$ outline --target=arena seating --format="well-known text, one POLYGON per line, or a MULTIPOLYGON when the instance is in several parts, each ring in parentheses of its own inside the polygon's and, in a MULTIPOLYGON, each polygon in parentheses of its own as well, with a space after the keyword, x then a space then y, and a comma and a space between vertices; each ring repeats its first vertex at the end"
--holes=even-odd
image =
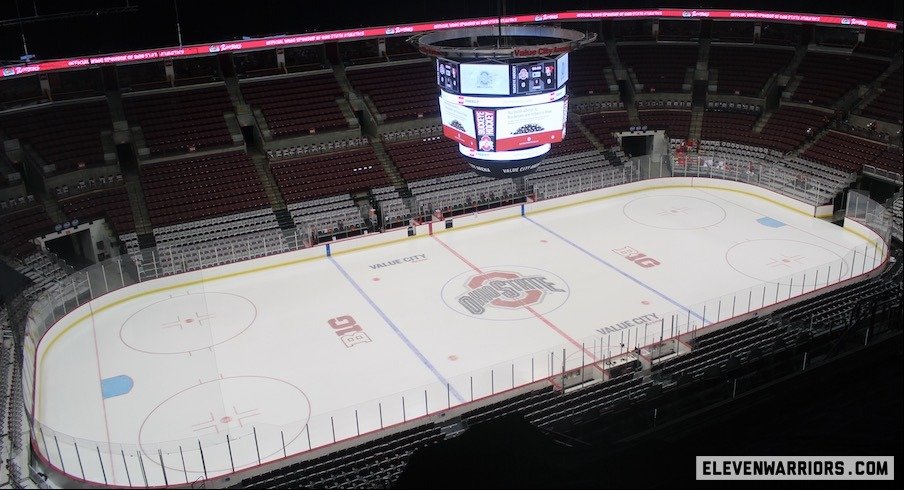
POLYGON ((147 203, 149 217, 154 227, 159 227, 235 213, 268 206, 268 201, 259 178, 251 160, 243 151, 232 151, 172 161, 149 164, 140 166, 140 179, 147 203))
POLYGON ((619 145, 612 133, 614 132, 627 131, 631 125, 626 111, 613 111, 588 114, 581 116, 581 121, 601 143, 606 147, 613 147, 619 145))
POLYGON ((692 69, 696 65, 698 48, 696 45, 675 44, 635 44, 629 45, 619 44, 617 48, 620 60, 625 67, 633 70, 636 75, 638 83, 643 84, 643 92, 682 92, 688 69, 692 69))
POLYGON ((32 297, 40 292, 52 287, 72 273, 73 269, 51 251, 34 250, 18 260, 11 261, 17 272, 29 278, 32 282, 26 288, 23 294, 28 297, 32 297))
POLYGON ((689 135, 691 116, 691 110, 639 110, 638 114, 642 124, 652 130, 665 130, 667 135, 672 138, 679 138, 686 139, 689 135))
POLYGON ((471 210, 488 208, 493 205, 509 204, 522 197, 523 193, 519 191, 511 179, 495 179, 479 176, 469 172, 460 176, 446 176, 436 180, 417 181, 409 183, 409 187, 416 200, 417 208, 412 211, 422 219, 428 219, 435 210, 439 210, 445 215, 453 215, 471 210))
POLYGON ((390 228, 402 224, 408 224, 412 214, 410 208, 404 201, 394 186, 385 186, 387 187, 376 188, 371 191, 373 198, 374 205, 377 206, 382 216, 382 224, 384 228, 390 228))
POLYGON ((423 57, 423 56, 413 44, 409 43, 405 37, 392 37, 386 39, 386 54, 390 61, 416 58, 423 57))
POLYGON ((831 201, 840 192, 855 180, 855 174, 846 170, 831 167, 799 157, 789 157, 777 150, 730 141, 705 140, 700 141, 697 155, 704 159, 703 165, 695 165, 692 159, 686 159, 684 169, 692 175, 698 172, 709 175, 724 176, 731 179, 757 182, 761 186, 815 205, 820 205, 831 201))
POLYGON ((796 74, 802 76, 802 81, 792 95, 792 100, 826 107, 830 107, 847 92, 859 84, 869 84, 888 66, 888 62, 852 56, 843 56, 814 52, 808 52, 801 63, 796 74))
POLYGON ((584 152, 593 149, 593 145, 580 130, 574 122, 568 121, 566 124, 566 132, 565 137, 562 142, 552 145, 551 149, 545 158, 545 161, 561 156, 584 152))
POLYGON ((670 377, 691 379, 700 378, 710 366, 725 367, 730 358, 740 361, 746 360, 754 349, 761 354, 767 354, 787 344, 781 335, 786 329, 781 322, 774 321, 771 317, 763 317, 742 322, 729 329, 716 331, 710 339, 702 339, 692 351, 673 360, 656 366, 655 371, 661 378, 670 377))
POLYGON ((753 132, 754 125, 758 118, 758 114, 746 112, 712 111, 708 110, 703 113, 701 132, 701 140, 707 140, 730 141, 754 145, 759 144, 760 137, 753 132))
POLYGON ((34 195, 24 195, 20 194, 4 200, 0 200, 0 213, 10 211, 16 208, 18 208, 32 205, 35 201, 34 195))
POLYGON ((309 155, 333 151, 340 151, 346 149, 351 149, 361 147, 367 145, 369 141, 367 136, 358 137, 317 143, 287 145, 281 148, 266 150, 267 158, 271 160, 278 160, 284 158, 288 158, 305 155, 309 155))
POLYGON ((598 112, 602 112, 625 109, 624 103, 620 100, 612 100, 604 101, 591 99, 589 100, 583 100, 579 99, 570 100, 569 105, 570 111, 580 115, 598 112))
POLYGON ((657 37, 657 41, 694 41, 700 39, 701 22, 697 21, 687 21, 683 19, 660 19, 657 37))
POLYGON ((898 67, 882 84, 882 92, 870 103, 861 111, 862 115, 876 118, 882 120, 900 124, 904 121, 902 114, 904 103, 902 92, 904 92, 904 81, 902 81, 902 68, 898 67))
POLYGON ((770 77, 780 72, 791 60, 794 54, 794 50, 784 49, 772 49, 717 45, 712 45, 709 54, 709 68, 717 70, 717 93, 732 94, 746 96, 758 97, 770 77))
POLYGON ((37 248, 28 240, 53 230, 54 224, 50 219, 42 205, 34 205, 20 208, 4 213, 0 213, 0 254, 8 255, 14 257, 21 257, 28 253, 32 252, 37 248))
POLYGON ((778 23, 763 23, 761 27, 761 35, 757 42, 764 44, 794 46, 800 44, 803 37, 803 30, 801 25, 778 23))
POLYGON ((879 155, 883 153, 887 145, 852 136, 832 130, 827 132, 802 154, 804 158, 846 170, 850 172, 858 172, 862 169, 862 165, 873 163, 879 155))
POLYGON ((380 54, 378 44, 372 40, 357 41, 340 43, 338 47, 339 57, 343 65, 347 67, 354 65, 374 64, 388 61, 387 57, 380 54))
POLYGON ((328 153, 272 162, 271 169, 287 203, 291 203, 331 195, 364 191, 370 188, 388 185, 389 179, 375 153, 372 146, 340 152, 328 153))
POLYGON ((752 43, 754 40, 755 26, 753 22, 713 22, 711 26, 711 40, 721 42, 746 43, 752 43))
POLYGON ((627 405, 642 398, 652 382, 630 376, 623 376, 604 383, 599 383, 574 392, 565 397, 559 397, 524 409, 525 417, 533 424, 540 427, 551 428, 560 422, 567 420, 572 423, 585 417, 596 418, 601 414, 612 410, 617 407, 627 405))
POLYGON ((904 234, 904 196, 903 198, 900 190, 896 195, 891 198, 891 204, 890 208, 892 212, 892 235, 900 241, 903 239, 901 234, 904 234))
POLYGON ((902 148, 889 146, 880 154, 876 158, 871 164, 875 167, 899 174, 900 175, 904 174, 904 154, 902 154, 902 148))
POLYGON ((230 145, 233 142, 224 117, 225 113, 234 111, 230 98, 224 84, 218 84, 197 89, 174 92, 162 92, 123 97, 123 104, 126 116, 130 124, 140 126, 144 135, 146 144, 152 156, 187 152, 230 145))
POLYGON ((316 45, 308 46, 304 45, 300 46, 288 47, 284 49, 284 53, 286 65, 286 70, 290 73, 319 70, 329 68, 329 65, 323 57, 323 45, 316 45))
POLYGON ((350 195, 346 193, 302 201, 289 204, 287 208, 296 226, 306 234, 310 235, 317 241, 334 236, 343 237, 360 233, 366 228, 361 210, 356 206, 350 195))
POLYGON ((278 228, 275 216, 270 208, 261 208, 259 209, 199 220, 179 223, 154 229, 155 239, 159 247, 165 245, 180 247, 208 242, 221 242, 230 238, 251 233, 257 233, 278 228))
POLYGON ((397 63, 361 69, 347 70, 346 75, 354 90, 369 97, 380 114, 390 121, 436 116, 439 112, 438 97, 439 93, 436 83, 436 67, 430 60, 424 62, 406 63, 401 64, 397 63), (398 81, 405 81, 401 85, 398 81))
POLYGON ((897 275, 897 283, 893 280, 884 280, 880 279, 854 283, 804 302, 794 304, 780 310, 776 316, 781 317, 783 325, 806 325, 809 330, 812 325, 813 332, 822 332, 843 326, 850 316, 857 303, 872 297, 883 297, 890 293, 893 295, 896 288, 900 299, 900 278, 901 270, 899 265, 885 274, 897 275))
POLYGON ((421 139, 390 143, 386 144, 386 150, 395 165, 405 180, 409 182, 416 180, 454 174, 469 171, 469 167, 458 151, 458 144, 442 136, 435 136, 421 139))
POLYGON ((112 187, 91 191, 74 196, 60 199, 59 203, 66 216, 71 219, 78 219, 82 224, 98 218, 104 218, 116 234, 120 235, 134 231, 135 227, 127 190, 124 186, 118 185, 112 187))
POLYGON ((548 199, 618 185, 626 182, 624 167, 608 165, 600 166, 593 165, 603 159, 608 162, 604 155, 589 155, 582 157, 577 157, 570 161, 556 162, 548 169, 541 166, 542 171, 526 176, 525 180, 536 200, 548 199))
POLYGON ((332 73, 319 73, 319 74, 272 78, 267 80, 251 81, 240 84, 244 100, 253 107, 262 111, 268 127, 275 138, 294 136, 339 129, 345 129, 350 126, 335 100, 345 95, 332 73))
POLYGON ((604 70, 612 67, 605 45, 590 44, 582 49, 569 54, 569 72, 568 91, 573 96, 597 95, 609 93, 609 86, 604 75, 604 70))
POLYGON ((383 485, 396 479, 410 456, 417 448, 433 444, 445 438, 440 427, 432 423, 428 423, 363 443, 359 445, 286 466, 277 470, 243 480, 241 485, 248 486, 274 488, 348 488, 368 487, 383 485))
POLYGON ((63 172, 83 167, 104 164, 104 152, 99 133, 104 130, 112 130, 112 122, 106 101, 93 101, 81 103, 44 105, 34 109, 24 110, 0 115, 0 125, 7 136, 28 144, 39 154, 46 164, 55 166, 49 170, 63 172))
POLYGON ((831 120, 832 115, 821 111, 800 107, 782 106, 771 113, 767 122, 760 133, 762 144, 768 147, 777 149, 783 152, 787 152, 796 148, 827 126, 831 120))

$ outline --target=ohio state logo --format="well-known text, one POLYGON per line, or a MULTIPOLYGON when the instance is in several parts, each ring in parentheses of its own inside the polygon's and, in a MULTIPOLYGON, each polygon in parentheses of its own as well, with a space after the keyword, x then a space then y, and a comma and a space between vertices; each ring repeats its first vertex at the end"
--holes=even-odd
POLYGON ((547 313, 561 306, 567 299, 570 293, 569 287, 561 277, 546 271, 521 266, 501 266, 497 267, 482 268, 480 272, 472 271, 458 275, 447 282, 442 291, 443 300, 447 306, 460 313, 473 317, 492 320, 517 320, 534 317, 534 313, 526 308, 530 307, 534 312, 547 313))

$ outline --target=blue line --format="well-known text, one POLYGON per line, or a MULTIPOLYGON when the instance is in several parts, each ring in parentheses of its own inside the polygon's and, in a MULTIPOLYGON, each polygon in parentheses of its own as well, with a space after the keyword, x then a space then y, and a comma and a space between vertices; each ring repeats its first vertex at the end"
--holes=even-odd
POLYGON ((396 334, 420 360, 440 381, 448 386, 451 391, 452 395, 456 397, 459 402, 464 402, 463 398, 451 384, 414 345, 402 332, 395 324, 363 290, 360 286, 334 258, 329 257, 329 259, 346 279, 382 318, 393 330, 396 334))
POLYGON ((532 218, 525 216, 527 220, 592 258, 624 276, 683 310, 684 312, 688 312, 695 317, 703 322, 703 326, 707 324, 707 320, 694 312, 689 308, 681 304, 664 294, 629 274, 619 269, 600 257, 592 253, 545 226, 533 220, 532 218))

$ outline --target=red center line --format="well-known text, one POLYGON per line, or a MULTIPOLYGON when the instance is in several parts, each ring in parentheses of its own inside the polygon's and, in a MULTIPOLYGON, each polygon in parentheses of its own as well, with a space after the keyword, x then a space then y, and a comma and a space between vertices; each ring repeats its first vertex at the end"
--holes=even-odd
MULTIPOLYGON (((593 366, 600 371, 604 371, 601 367, 596 364, 597 358, 594 353, 589 350, 581 343, 570 336, 550 320, 540 313, 535 310, 529 305, 522 305, 526 310, 549 327, 555 332, 576 347, 584 351, 590 358, 593 362, 593 366)), ((431 235, 433 239, 442 245, 448 251, 477 272, 483 274, 482 270, 447 244, 441 240, 435 235, 431 235)))

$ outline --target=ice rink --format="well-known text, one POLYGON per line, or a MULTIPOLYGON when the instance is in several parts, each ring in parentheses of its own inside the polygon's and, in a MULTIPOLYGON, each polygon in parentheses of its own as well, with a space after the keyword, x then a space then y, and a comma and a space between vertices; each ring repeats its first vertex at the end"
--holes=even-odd
POLYGON ((150 281, 101 297, 67 316, 40 345, 34 414, 42 429, 35 434, 39 451, 54 465, 89 480, 127 485, 185 483, 284 457, 561 373, 563 348, 567 369, 603 359, 833 283, 874 266, 877 255, 866 239, 835 225, 745 193, 710 188, 677 187, 639 191, 483 225, 448 230, 321 258, 295 259, 297 252, 150 281))

